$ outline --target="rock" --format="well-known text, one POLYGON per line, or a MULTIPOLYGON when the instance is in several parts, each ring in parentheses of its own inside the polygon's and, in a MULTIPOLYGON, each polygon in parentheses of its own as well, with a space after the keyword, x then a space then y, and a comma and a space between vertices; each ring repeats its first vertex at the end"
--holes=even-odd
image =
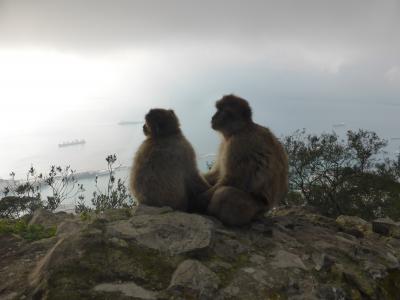
POLYGON ((140 215, 154 215, 167 213, 173 211, 172 208, 168 207, 169 206, 160 207, 156 207, 148 206, 143 204, 139 204, 133 211, 133 214, 137 216, 140 215))
POLYGON ((224 256, 227 258, 235 260, 237 256, 246 252, 249 250, 248 247, 239 241, 234 239, 227 238, 222 241, 215 242, 214 247, 213 246, 214 251, 217 255, 224 256))
POLYGON ((157 293, 152 291, 149 291, 137 285, 133 282, 128 282, 130 283, 103 283, 98 285, 94 287, 94 291, 99 292, 118 292, 124 295, 129 297, 133 297, 136 299, 145 299, 150 300, 157 299, 157 293))
POLYGON ((346 243, 357 244, 358 244, 358 242, 357 238, 353 235, 343 232, 338 232, 335 236, 337 239, 342 241, 346 243))
POLYGON ((240 288, 236 286, 230 286, 226 287, 223 291, 223 294, 227 295, 231 297, 234 297, 238 295, 240 291, 240 288))
POLYGON ((210 246, 213 229, 213 224, 210 220, 198 215, 178 212, 172 212, 167 214, 147 215, 138 215, 127 221, 116 222, 107 228, 109 235, 118 237, 129 240, 134 240, 138 245, 147 247, 156 250, 168 253, 172 255, 198 250, 204 249, 210 246))
POLYGON ((340 288, 335 286, 327 285, 322 285, 318 288, 317 295, 318 299, 331 300, 345 300, 346 298, 346 293, 340 288))
POLYGON ((364 264, 364 269, 374 280, 378 280, 384 278, 388 275, 387 269, 384 265, 380 264, 372 264, 368 261, 367 260, 364 264))
POLYGON ((112 244, 119 247, 128 248, 129 246, 129 245, 125 240, 114 237, 113 236, 110 240, 111 243, 114 243, 112 244))
POLYGON ((392 237, 400 239, 400 225, 389 218, 382 218, 372 221, 372 228, 374 232, 385 236, 392 236, 392 237))
POLYGON ((18 293, 14 292, 13 292, 9 294, 7 294, 3 296, 2 297, 3 300, 13 300, 18 298, 18 293))
POLYGON ((315 268, 317 271, 324 270, 328 270, 333 266, 335 262, 334 258, 324 253, 313 253, 312 258, 312 259, 315 264, 315 268))
POLYGON ((351 216, 341 215, 336 219, 336 223, 340 226, 340 230, 344 233, 353 236, 357 238, 363 238, 366 234, 370 234, 372 231, 372 225, 363 219, 355 216, 351 216))
POLYGON ((361 295, 366 295, 367 300, 368 299, 372 299, 376 297, 374 297, 376 286, 375 288, 375 284, 372 284, 362 276, 360 274, 356 273, 352 270, 347 270, 343 272, 343 277, 346 282, 351 286, 356 289, 357 292, 361 293, 361 295))
POLYGON ((58 224, 56 237, 31 242, 14 234, 0 234, 0 299, 160 299, 165 300, 206 299, 278 299, 303 300, 376 299, 397 299, 400 279, 400 240, 392 236, 394 223, 390 223, 389 238, 365 229, 372 225, 362 220, 346 216, 336 219, 320 216, 315 212, 303 207, 279 208, 245 228, 229 228, 209 217, 174 211, 169 208, 155 208, 140 206, 134 214, 123 210, 110 211, 84 221, 79 216, 39 213, 33 224, 58 224), (364 238, 358 238, 348 231, 353 229, 362 232, 364 238), (272 230, 273 234, 265 234, 272 230))
POLYGON ((284 250, 280 250, 276 253, 275 257, 271 263, 272 266, 276 268, 296 268, 300 269, 305 270, 307 269, 303 262, 299 256, 284 250))
POLYGON ((126 208, 123 208, 119 209, 108 209, 101 213, 98 217, 108 222, 110 222, 124 220, 130 219, 133 215, 134 213, 134 209, 126 208))
POLYGON ((72 214, 68 214, 59 212, 57 213, 53 213, 47 210, 43 209, 36 209, 34 213, 30 221, 29 220, 29 225, 39 224, 44 227, 46 228, 53 227, 57 227, 58 225, 66 220, 74 218, 72 214))
POLYGON ((261 264, 265 263, 266 259, 265 257, 260 255, 255 254, 251 256, 250 259, 251 262, 256 264, 259 265, 263 265, 261 264))
POLYGON ((174 273, 172 277, 170 285, 167 290, 173 290, 190 289, 196 291, 199 298, 210 299, 217 289, 219 284, 219 280, 215 273, 198 261, 194 260, 186 260, 180 264, 174 273))
POLYGON ((83 227, 83 225, 77 220, 68 220, 68 219, 64 221, 57 227, 56 235, 57 233, 57 236, 67 235, 71 235, 75 234, 80 231, 83 227))

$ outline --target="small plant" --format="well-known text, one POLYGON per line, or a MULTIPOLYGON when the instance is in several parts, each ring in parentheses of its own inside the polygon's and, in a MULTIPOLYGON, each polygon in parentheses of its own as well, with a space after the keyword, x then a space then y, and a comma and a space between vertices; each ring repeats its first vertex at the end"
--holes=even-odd
POLYGON ((11 179, 7 183, 7 184, 0 193, 3 194, 4 198, 0 199, 0 217, 15 219, 19 218, 22 214, 30 214, 37 209, 43 207, 43 203, 41 199, 41 182, 43 179, 43 174, 37 174, 36 170, 32 166, 28 171, 24 180, 16 180, 15 177, 16 176, 15 172, 11 172, 10 175, 11 179))
POLYGON ((5 218, 18 219, 23 213, 32 214, 34 210, 42 207, 42 202, 40 198, 36 197, 29 197, 25 196, 21 197, 17 196, 6 196, 0 200, 0 217, 5 218))
MULTIPOLYGON (((95 181, 96 191, 93 192, 93 196, 91 200, 93 206, 96 212, 101 212, 107 209, 116 208, 129 208, 134 206, 134 201, 129 193, 124 180, 115 177, 115 172, 120 166, 116 167, 115 165, 117 158, 115 154, 106 157, 107 167, 107 173, 108 177, 107 184, 105 189, 100 188, 98 181, 98 176, 96 176, 95 181)), ((82 199, 77 202, 75 209, 75 213, 88 214, 92 209, 86 206, 82 199)))
POLYGON ((128 191, 124 181, 120 178, 116 179, 115 174, 115 170, 118 168, 114 166, 117 160, 116 154, 106 156, 108 176, 108 181, 107 186, 105 191, 101 190, 98 185, 98 179, 97 175, 95 181, 97 190, 93 194, 92 203, 97 211, 104 211, 105 209, 116 208, 125 208, 133 206, 133 200, 128 191))
POLYGON ((210 163, 210 161, 206 161, 206 166, 208 171, 210 171, 215 163, 215 161, 211 161, 210 163))
POLYGON ((78 198, 78 199, 75 203, 75 213, 79 214, 84 213, 89 213, 91 210, 92 209, 85 205, 85 199, 83 195, 79 195, 78 198))
POLYGON ((43 179, 42 173, 38 174, 33 166, 31 166, 26 175, 26 180, 16 180, 15 177, 16 176, 15 172, 11 172, 10 175, 11 178, 8 183, 4 188, 2 192, 3 196, 14 196, 23 197, 40 198, 41 192, 41 187, 40 183, 43 179))
POLYGON ((0 199, 0 217, 17 218, 24 214, 30 214, 35 210, 39 208, 44 208, 50 211, 56 210, 65 199, 73 198, 80 194, 81 197, 84 190, 83 185, 78 183, 75 175, 75 171, 68 166, 64 168, 57 166, 51 166, 49 173, 45 178, 42 173, 38 174, 33 166, 27 172, 26 178, 22 180, 15 180, 16 173, 12 172, 10 174, 11 179, 7 183, 7 184, 0 193, 4 195, 4 198, 0 199), (42 201, 41 194, 42 188, 47 186, 51 190, 51 196, 48 196, 46 201, 42 201))
POLYGON ((55 211, 64 200, 74 198, 79 195, 79 197, 83 197, 82 192, 84 192, 83 184, 79 184, 75 176, 75 171, 70 168, 70 166, 63 168, 59 166, 52 165, 50 171, 44 181, 51 190, 52 196, 47 196, 47 202, 45 208, 51 211, 55 211))
POLYGON ((29 225, 25 220, 21 220, 0 219, 0 234, 16 234, 27 240, 32 241, 38 240, 55 236, 57 228, 55 226, 48 228, 43 227, 42 225, 38 224, 29 225))

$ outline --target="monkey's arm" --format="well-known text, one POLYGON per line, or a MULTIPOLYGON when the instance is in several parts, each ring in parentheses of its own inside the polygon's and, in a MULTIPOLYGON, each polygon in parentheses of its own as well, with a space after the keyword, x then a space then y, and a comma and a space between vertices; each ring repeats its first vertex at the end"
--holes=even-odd
POLYGON ((216 160, 211 169, 209 172, 203 175, 204 177, 211 186, 214 186, 218 181, 221 175, 220 168, 220 164, 221 156, 222 158, 226 147, 226 142, 224 141, 222 141, 219 147, 218 154, 216 158, 216 160))
POLYGON ((258 151, 257 147, 252 145, 252 141, 246 138, 231 139, 230 148, 227 148, 225 159, 224 170, 225 168, 224 176, 220 178, 216 184, 216 188, 223 186, 229 186, 234 187, 246 192, 254 192, 254 187, 259 186, 259 182, 269 181, 264 171, 268 164, 268 160, 262 152, 258 151))

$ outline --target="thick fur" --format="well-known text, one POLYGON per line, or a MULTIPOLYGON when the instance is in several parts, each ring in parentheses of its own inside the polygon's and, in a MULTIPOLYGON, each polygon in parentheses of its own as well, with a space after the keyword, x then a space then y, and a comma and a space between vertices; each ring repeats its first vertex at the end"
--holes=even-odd
POLYGON ((259 214, 277 205, 286 196, 288 189, 288 159, 284 148, 272 132, 267 128, 253 122, 251 116, 251 110, 246 100, 233 95, 228 95, 216 102, 217 112, 212 119, 212 128, 222 133, 223 139, 219 149, 218 157, 213 167, 205 177, 212 187, 202 197, 204 203, 208 203, 208 212, 218 218, 227 225, 244 225, 250 222, 259 214))
POLYGON ((202 193, 210 187, 203 177, 199 173, 196 162, 195 153, 191 145, 181 132, 179 122, 173 110, 153 109, 145 116, 146 122, 143 128, 146 138, 139 148, 135 155, 130 177, 130 189, 135 198, 141 203, 152 206, 170 206, 171 208, 183 211, 196 211, 198 206, 195 202, 198 194, 202 193))

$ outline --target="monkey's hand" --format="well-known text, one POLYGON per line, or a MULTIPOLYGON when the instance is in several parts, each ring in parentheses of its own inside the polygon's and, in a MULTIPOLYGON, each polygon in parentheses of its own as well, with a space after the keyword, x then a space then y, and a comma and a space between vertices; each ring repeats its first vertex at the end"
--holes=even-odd
POLYGON ((209 172, 203 175, 203 176, 206 180, 211 186, 216 184, 218 180, 219 176, 219 172, 218 169, 214 169, 209 172))
POLYGON ((211 200, 212 196, 214 192, 214 188, 211 188, 206 191, 196 196, 191 203, 191 206, 189 210, 191 212, 203 214, 206 214, 208 209, 209 204, 211 200))

